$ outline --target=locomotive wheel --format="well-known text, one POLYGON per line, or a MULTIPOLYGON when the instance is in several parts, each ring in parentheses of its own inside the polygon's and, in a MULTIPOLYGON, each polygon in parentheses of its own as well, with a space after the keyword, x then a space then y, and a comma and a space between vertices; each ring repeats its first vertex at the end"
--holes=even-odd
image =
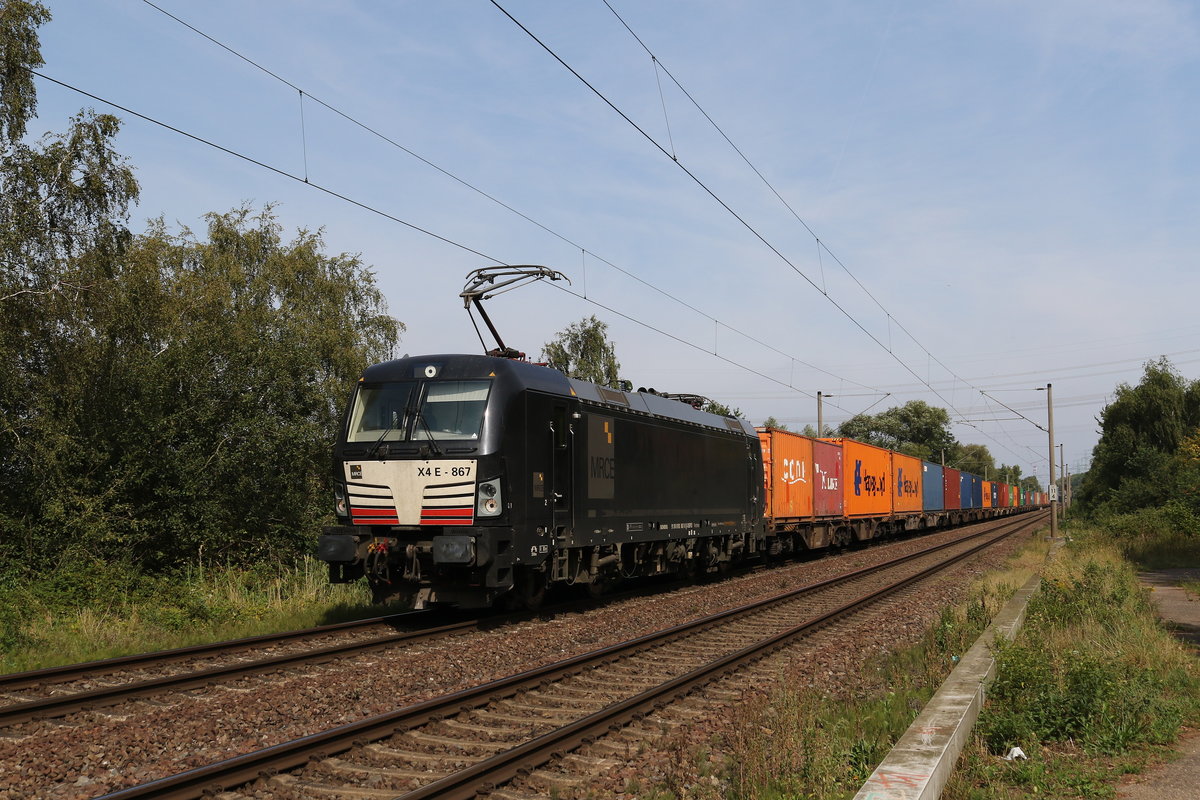
POLYGON ((518 567, 514 575, 514 605, 522 609, 533 611, 539 610, 542 606, 546 597, 547 587, 546 573, 543 571, 518 567))
POLYGON ((620 585, 621 581, 620 576, 610 572, 604 572, 585 585, 586 595, 591 599, 597 600, 615 590, 620 585))

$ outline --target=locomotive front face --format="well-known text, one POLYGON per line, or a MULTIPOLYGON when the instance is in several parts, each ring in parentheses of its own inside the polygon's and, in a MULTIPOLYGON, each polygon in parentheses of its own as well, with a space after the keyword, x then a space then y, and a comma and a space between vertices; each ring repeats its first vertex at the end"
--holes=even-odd
POLYGON ((505 537, 506 491, 501 459, 494 454, 502 412, 494 372, 453 363, 423 363, 407 359, 391 370, 372 369, 365 373, 351 399, 342 435, 334 454, 335 502, 339 525, 325 529, 317 555, 330 564, 331 578, 342 583, 366 575, 378 600, 393 595, 412 595, 417 608, 434 601, 461 602, 454 594, 467 586, 479 598, 505 590, 507 574, 496 569, 495 555, 505 537))
POLYGON ((496 482, 487 482, 492 492, 477 498, 478 458, 452 458, 450 453, 478 452, 491 382, 487 380, 452 380, 420 383, 412 381, 359 386, 348 423, 347 444, 369 444, 363 458, 356 459, 344 450, 342 481, 345 487, 345 513, 354 525, 472 525, 476 515, 495 518, 500 510, 496 482), (411 457, 403 460, 388 460, 393 452, 411 457), (411 459, 416 444, 417 459, 411 459))

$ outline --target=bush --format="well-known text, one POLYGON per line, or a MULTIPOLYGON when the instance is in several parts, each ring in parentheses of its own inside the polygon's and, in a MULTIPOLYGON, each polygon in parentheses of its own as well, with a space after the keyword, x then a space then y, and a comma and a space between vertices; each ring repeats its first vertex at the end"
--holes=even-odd
POLYGON ((1141 745, 1171 742, 1184 720, 1195 719, 1200 708, 1200 682, 1185 652, 1159 628, 1152 609, 1131 568, 1112 553, 1091 551, 1061 558, 1029 605, 1026 627, 1014 643, 1000 642, 996 647, 998 673, 980 722, 980 733, 989 751, 998 755, 1017 745, 1027 750, 1035 743, 1071 743, 1090 753, 1119 754, 1141 745))

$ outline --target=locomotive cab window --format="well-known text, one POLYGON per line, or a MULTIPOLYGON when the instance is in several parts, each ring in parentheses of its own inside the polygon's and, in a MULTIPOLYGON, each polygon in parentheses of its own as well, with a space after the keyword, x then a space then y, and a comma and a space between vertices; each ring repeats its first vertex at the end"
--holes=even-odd
POLYGON ((406 381, 373 386, 361 385, 355 397, 348 430, 347 442, 401 441, 406 439, 407 417, 415 381, 406 381))
POLYGON ((428 382, 426 391, 417 422, 418 431, 413 435, 419 440, 426 430, 433 438, 443 440, 476 440, 480 437, 491 381, 481 380, 428 382))

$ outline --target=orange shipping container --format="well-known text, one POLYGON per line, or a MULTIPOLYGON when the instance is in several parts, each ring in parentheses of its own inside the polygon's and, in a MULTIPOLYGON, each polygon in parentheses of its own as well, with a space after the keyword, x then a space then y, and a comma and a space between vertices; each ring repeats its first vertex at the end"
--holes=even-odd
POLYGON ((790 432, 773 429, 759 429, 758 434, 763 452, 766 516, 777 519, 808 517, 813 516, 813 442, 810 438, 790 432))
POLYGON ((885 516, 890 514, 893 508, 891 451, 848 439, 836 438, 827 440, 841 445, 843 450, 844 488, 844 513, 848 516, 885 516))
POLYGON ((984 508, 988 508, 992 507, 992 483, 994 482, 984 480, 982 484, 982 499, 984 508))
POLYGON ((893 452, 892 457, 895 490, 894 501, 894 509, 896 513, 921 512, 923 507, 923 494, 922 485, 923 465, 921 459, 899 453, 893 452))

